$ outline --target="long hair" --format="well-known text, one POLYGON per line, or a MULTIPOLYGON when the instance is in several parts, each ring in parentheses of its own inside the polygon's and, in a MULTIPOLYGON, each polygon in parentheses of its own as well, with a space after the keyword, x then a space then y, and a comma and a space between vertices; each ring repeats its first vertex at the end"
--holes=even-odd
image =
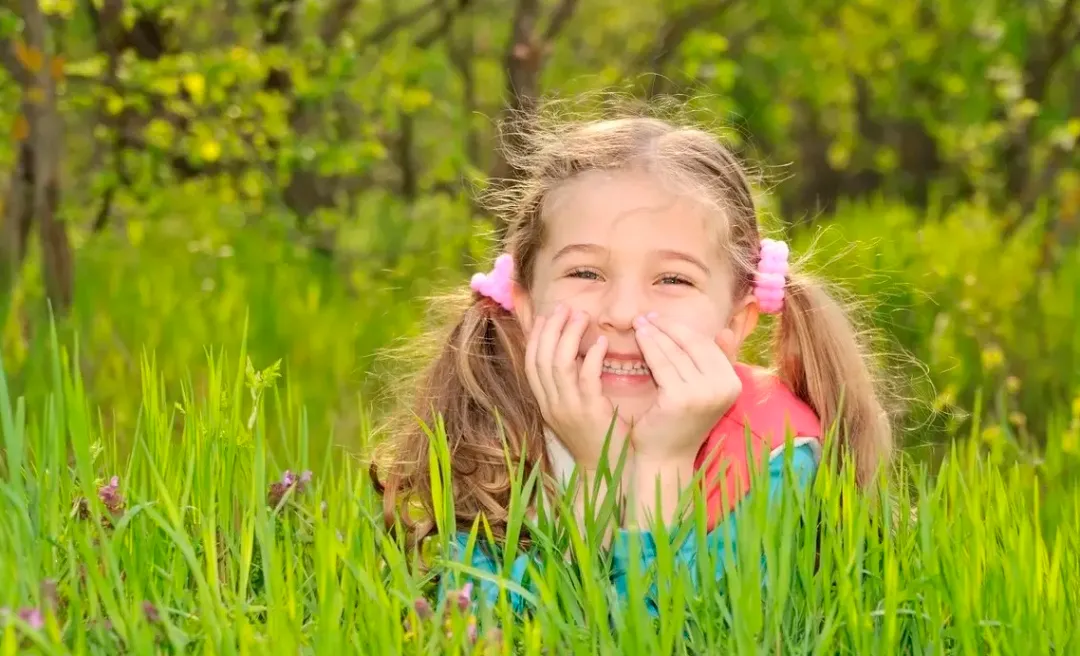
MULTIPOLYGON (((418 540, 433 530, 427 435, 417 418, 432 426, 436 415, 443 417, 451 459, 456 520, 469 524, 482 513, 496 536, 504 536, 511 479, 504 443, 513 467, 524 457, 527 470, 535 466, 550 475, 543 438, 544 422, 524 374, 524 334, 513 315, 486 298, 462 292, 448 303, 454 319, 433 359, 414 384, 411 401, 395 419, 378 466, 371 469, 384 494, 384 510, 389 524, 398 516, 418 540), (410 504, 420 509, 419 517, 401 510, 410 504)), ((542 110, 525 122, 523 132, 507 142, 517 144, 506 158, 521 175, 518 180, 496 186, 484 200, 506 226, 504 249, 513 257, 516 283, 529 292, 537 254, 545 240, 545 205, 554 191, 582 171, 632 169, 647 172, 702 201, 715 217, 716 247, 726 254, 734 277, 734 298, 750 293, 761 239, 752 191, 743 167, 715 136, 703 130, 649 117, 629 116, 600 120, 545 120, 542 110)), ((804 273, 793 271, 788 283, 785 307, 778 321, 774 341, 774 364, 783 381, 818 413, 823 425, 837 427, 841 446, 854 454, 858 480, 866 485, 892 452, 891 420, 882 402, 881 381, 870 365, 868 349, 848 312, 821 284, 804 273)))

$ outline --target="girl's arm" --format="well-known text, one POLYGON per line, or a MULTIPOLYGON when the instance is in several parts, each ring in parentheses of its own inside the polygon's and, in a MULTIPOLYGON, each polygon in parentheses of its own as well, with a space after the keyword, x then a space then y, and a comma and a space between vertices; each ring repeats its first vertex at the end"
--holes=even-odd
MULTIPOLYGON (((619 531, 615 537, 612 554, 612 574, 615 585, 621 597, 627 594, 626 580, 633 552, 629 543, 635 539, 638 556, 637 571, 640 575, 646 575, 656 558, 656 545, 653 537, 648 530, 624 529, 619 531)), ((803 443, 793 449, 791 467, 792 478, 785 478, 785 457, 782 451, 771 458, 768 464, 768 495, 770 504, 779 503, 784 484, 795 484, 801 489, 808 488, 817 470, 818 462, 814 448, 803 443)), ((727 548, 727 540, 734 532, 737 512, 731 514, 708 534, 705 542, 716 558, 717 567, 716 578, 723 576, 724 552, 727 548)), ((676 558, 689 566, 690 572, 696 573, 698 543, 689 535, 676 550, 676 558)), ((747 501, 749 494, 759 493, 755 490, 750 492, 742 503, 747 501)))

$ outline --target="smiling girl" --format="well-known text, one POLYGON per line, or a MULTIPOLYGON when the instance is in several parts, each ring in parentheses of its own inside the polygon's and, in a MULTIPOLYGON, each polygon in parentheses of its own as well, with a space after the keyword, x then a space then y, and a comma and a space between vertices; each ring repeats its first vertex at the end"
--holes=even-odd
MULTIPOLYGON (((780 454, 788 431, 795 436, 794 468, 798 484, 807 485, 819 466, 822 428, 836 426, 840 446, 854 456, 857 480, 867 484, 891 454, 891 429, 860 339, 844 310, 815 281, 790 269, 786 244, 762 238, 749 185, 736 159, 710 133, 653 119, 636 117, 573 124, 536 134, 517 165, 526 175, 504 194, 505 250, 490 273, 477 275, 449 336, 421 379, 413 402, 387 443, 381 483, 388 522, 400 518, 418 539, 434 531, 427 434, 417 418, 430 426, 442 416, 452 460, 455 509, 459 526, 469 527, 482 514, 497 537, 504 537, 510 499, 511 466, 539 467, 549 481, 565 481, 574 468, 595 473, 609 427, 614 424, 609 461, 628 448, 622 488, 634 491, 615 548, 630 534, 645 538, 644 559, 654 558, 645 528, 656 513, 672 523, 679 496, 702 466, 711 546, 722 549, 721 529, 731 528, 748 493, 775 493, 782 477, 780 454), (759 369, 739 362, 739 349, 756 328, 760 312, 777 313, 772 369, 759 369), (750 491, 751 467, 767 467, 770 490, 750 491), (755 445, 772 454, 765 463, 747 458, 745 437, 747 428, 755 445), (411 520, 401 508, 418 502, 424 517, 411 520)), ((493 573, 499 568, 487 550, 475 549, 471 565, 493 573)), ((679 549, 680 558, 694 559, 690 540, 679 549)), ((499 586, 487 581, 481 586, 493 599, 499 586)), ((524 559, 513 568, 516 579, 524 573, 524 559)))

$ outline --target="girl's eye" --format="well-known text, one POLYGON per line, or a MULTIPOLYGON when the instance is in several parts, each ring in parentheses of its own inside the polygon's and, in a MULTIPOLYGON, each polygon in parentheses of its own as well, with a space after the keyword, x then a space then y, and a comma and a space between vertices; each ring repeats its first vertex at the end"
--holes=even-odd
POLYGON ((595 271, 584 269, 577 269, 572 271, 568 275, 568 277, 585 279, 588 280, 599 280, 599 274, 595 271))
POLYGON ((663 276, 660 280, 663 284, 693 285, 689 280, 682 276, 672 274, 663 276))

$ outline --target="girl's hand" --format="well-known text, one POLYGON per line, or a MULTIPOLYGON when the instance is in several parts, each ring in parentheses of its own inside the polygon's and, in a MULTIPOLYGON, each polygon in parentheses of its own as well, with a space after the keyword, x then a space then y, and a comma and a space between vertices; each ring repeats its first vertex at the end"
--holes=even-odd
POLYGON ((635 321, 637 341, 658 388, 657 400, 633 426, 631 438, 638 460, 647 460, 659 466, 678 465, 682 468, 692 461, 709 432, 733 404, 741 392, 741 383, 733 367, 735 356, 734 335, 727 329, 714 341, 674 321, 651 314, 648 318, 640 317, 635 321))
MULTIPOLYGON (((602 394, 601 375, 603 362, 607 349, 606 337, 601 336, 588 351, 580 365, 578 361, 581 340, 588 323, 588 315, 580 311, 571 311, 560 305, 549 318, 537 317, 530 333, 526 351, 526 374, 545 421, 568 449, 578 465, 589 471, 597 470, 604 441, 615 414, 612 402, 602 394)), ((620 455, 626 431, 619 421, 611 438, 608 460, 612 469, 620 455)))

